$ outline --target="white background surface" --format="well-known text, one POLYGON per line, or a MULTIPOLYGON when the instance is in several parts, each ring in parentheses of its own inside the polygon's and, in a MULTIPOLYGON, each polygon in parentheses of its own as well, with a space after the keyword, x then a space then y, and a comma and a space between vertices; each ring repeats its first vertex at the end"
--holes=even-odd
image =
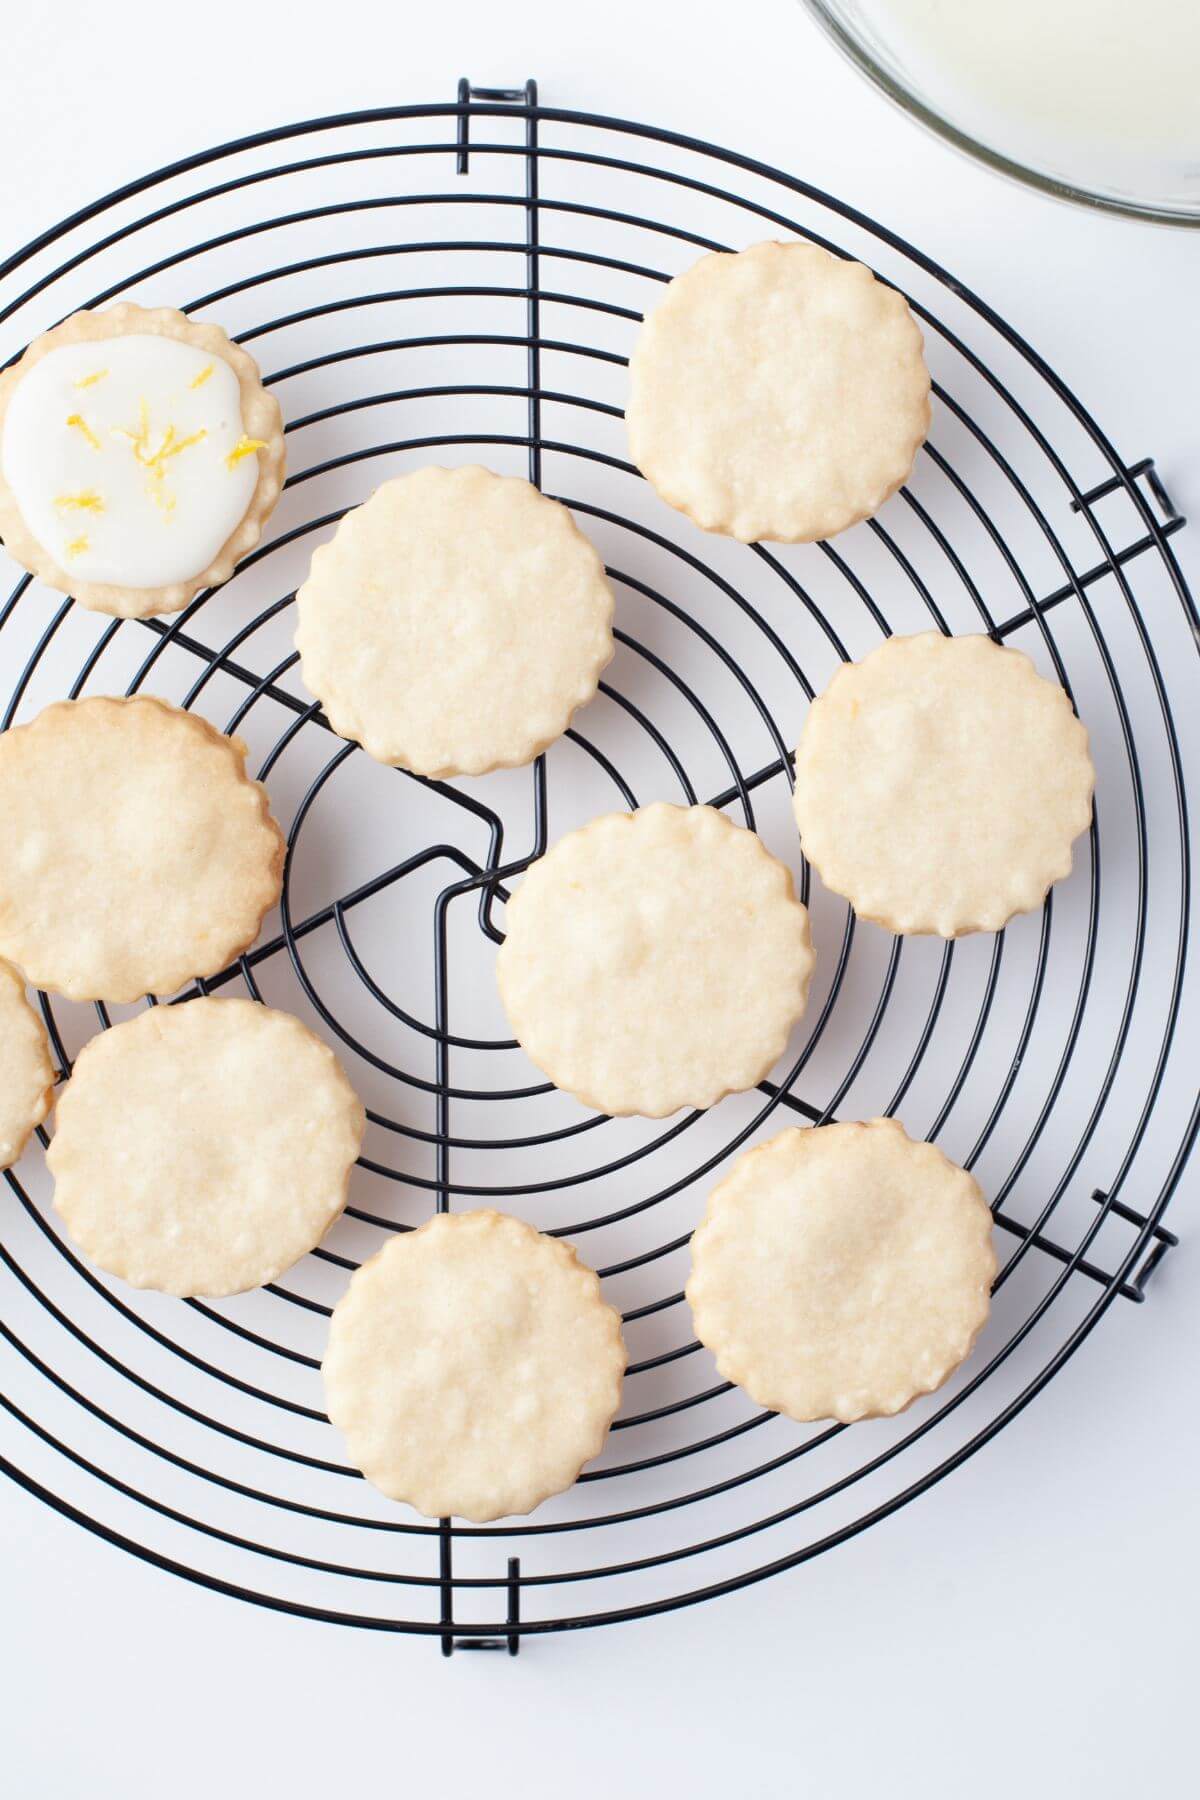
MULTIPOLYGON (((266 1792, 304 1796, 366 1783, 447 1794, 659 1793, 833 1796, 1184 1793, 1192 1780, 1192 1616, 1197 1595, 1197 1323, 1190 1238, 1197 1224, 1193 1177, 1186 1180, 1168 1221, 1183 1237, 1141 1309, 1118 1303, 1079 1357, 999 1440, 908 1510, 807 1568, 709 1607, 629 1628, 530 1644, 519 1660, 463 1656, 444 1666, 433 1645, 293 1623, 188 1587, 107 1548, 9 1487, 0 1488, 0 1784, 13 1798, 266 1792)), ((343 108, 451 97, 458 74, 501 85, 537 75, 546 102, 652 120, 755 154, 837 193, 909 236, 982 294, 1058 367, 1130 460, 1151 452, 1181 507, 1200 514, 1199 237, 1071 212, 961 162, 890 110, 849 72, 791 0, 750 0, 738 7, 623 0, 575 10, 533 0, 408 8, 364 4, 252 8, 213 0, 197 15, 141 6, 22 8, 6 22, 3 237, 5 249, 143 168, 256 127, 343 108)), ((1176 544, 1194 584, 1200 563, 1190 530, 1176 544)))

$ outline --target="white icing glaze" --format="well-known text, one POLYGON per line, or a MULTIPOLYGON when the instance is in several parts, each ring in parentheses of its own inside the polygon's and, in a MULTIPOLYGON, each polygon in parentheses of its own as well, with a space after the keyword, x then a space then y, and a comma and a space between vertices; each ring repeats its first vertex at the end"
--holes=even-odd
POLYGON ((73 579, 132 588, 159 588, 194 577, 208 566, 246 513, 258 478, 257 453, 230 458, 244 438, 238 379, 228 363, 178 340, 150 334, 131 334, 108 339, 63 345, 51 350, 20 379, 9 402, 0 449, 4 476, 29 531, 73 579))

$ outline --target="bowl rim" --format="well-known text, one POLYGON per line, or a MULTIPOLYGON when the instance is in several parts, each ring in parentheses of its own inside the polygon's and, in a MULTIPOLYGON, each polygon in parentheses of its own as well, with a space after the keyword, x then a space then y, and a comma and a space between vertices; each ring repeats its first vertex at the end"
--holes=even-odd
POLYGON ((896 106, 936 136, 997 172, 1045 194, 1097 210, 1143 221, 1200 229, 1200 199, 1195 210, 1144 201, 1079 186, 1015 160, 954 125, 878 61, 847 22, 836 0, 801 0, 807 11, 849 61, 896 106))

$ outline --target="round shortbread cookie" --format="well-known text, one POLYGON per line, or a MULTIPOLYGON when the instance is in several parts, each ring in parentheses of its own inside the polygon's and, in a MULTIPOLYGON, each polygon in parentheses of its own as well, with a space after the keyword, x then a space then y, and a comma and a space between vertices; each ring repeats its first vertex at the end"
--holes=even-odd
POLYGON ((540 494, 530 483, 476 467, 429 467, 384 483, 367 502, 344 516, 331 542, 317 549, 297 602, 302 677, 340 735, 360 743, 374 758, 435 779, 527 764, 563 733, 576 709, 594 697, 601 672, 613 656, 613 596, 600 558, 563 505, 540 494))
POLYGON ((626 1358, 618 1313, 602 1299, 599 1279, 562 1239, 549 1238, 516 1218, 490 1211, 437 1215, 416 1231, 396 1237, 357 1271, 333 1314, 323 1372, 329 1417, 346 1438, 350 1459, 377 1488, 430 1517, 456 1516, 478 1523, 528 1512, 575 1481, 583 1464, 599 1454, 620 1401, 626 1358))
POLYGON ((80 1000, 131 1001, 146 993, 172 994, 190 979, 216 974, 250 946, 280 894, 285 845, 262 786, 245 773, 245 748, 198 717, 147 695, 128 699, 98 697, 52 704, 31 722, 0 736, 0 952, 18 965, 32 984, 80 1000))
POLYGON ((807 244, 764 242, 736 254, 710 253, 672 280, 639 332, 631 362, 627 422, 632 459, 663 499, 704 528, 747 542, 824 540, 876 512, 907 478, 930 424, 929 389, 921 336, 903 296, 875 279, 868 268, 807 244))
POLYGON ((32 1131, 45 1119, 51 1106, 55 1076, 46 1029, 26 998, 24 983, 17 970, 0 960, 0 1171, 17 1162, 32 1131))
POLYGON ((686 1289, 698 1338, 713 1352, 721 1376, 743 1388, 757 1404, 804 1422, 829 1418, 846 1422, 898 1413, 919 1395, 935 1391, 967 1356, 986 1320, 995 1270, 991 1215, 975 1180, 930 1144, 911 1140, 894 1119, 784 1131, 741 1156, 710 1197, 707 1212, 692 1241, 692 1271, 686 1289))
POLYGON ((102 312, 80 312, 35 340, 16 364, 0 376, 0 535, 11 555, 42 579, 95 611, 131 618, 178 611, 203 587, 222 583, 257 541, 283 486, 284 444, 280 406, 262 385, 257 364, 216 325, 195 322, 176 310, 124 303, 102 312))
POLYGON ((1051 885, 1071 872, 1073 840, 1089 826, 1094 776, 1087 735, 1062 687, 1041 677, 1027 656, 980 636, 950 638, 933 633, 887 639, 860 663, 844 664, 808 712, 796 757, 794 804, 803 850, 829 888, 848 899, 858 914, 898 933, 933 933, 949 939, 974 931, 998 931, 1013 915, 1039 907, 1051 885))
POLYGON ((761 1081, 784 1050, 792 1027, 804 1012, 813 960, 807 911, 795 896, 791 874, 754 835, 710 807, 655 803, 635 812, 605 815, 565 837, 528 870, 506 909, 506 938, 496 961, 500 993, 515 1035, 531 1060, 559 1087, 604 1113, 659 1118, 685 1107, 701 1109, 761 1081))
POLYGON ((314 1248, 344 1208, 351 1171, 366 1127, 363 1108, 331 1050, 296 1018, 245 999, 200 998, 177 1006, 154 1007, 96 1037, 83 1049, 60 1100, 47 1162, 55 1181, 54 1203, 72 1239, 93 1262, 132 1285, 181 1296, 221 1297, 269 1282, 314 1248))

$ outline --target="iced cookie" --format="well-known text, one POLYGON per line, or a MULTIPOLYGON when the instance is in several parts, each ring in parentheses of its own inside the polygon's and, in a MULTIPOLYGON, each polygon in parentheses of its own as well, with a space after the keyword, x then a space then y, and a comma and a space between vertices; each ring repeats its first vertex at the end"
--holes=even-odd
POLYGON ((755 836, 710 807, 680 807, 657 802, 631 814, 608 814, 563 838, 528 870, 506 909, 506 937, 496 963, 500 993, 515 1035, 528 1056, 556 1084, 602 1112, 660 1118, 685 1107, 702 1109, 760 1082, 784 1050, 792 1027, 804 1011, 813 959, 807 911, 795 897, 790 873, 755 836))
POLYGON ((55 1076, 46 1029, 26 997, 24 983, 15 968, 0 960, 0 1171, 17 1162, 32 1131, 45 1119, 51 1106, 55 1076))
POLYGON ((930 426, 929 382, 920 332, 902 295, 876 280, 867 268, 807 244, 764 242, 736 254, 710 253, 672 281, 640 330, 631 361, 627 422, 632 459, 662 497, 704 528, 742 540, 797 542, 828 538, 872 514, 905 482, 930 426))
POLYGON ((375 759, 435 778, 527 764, 565 730, 575 710, 591 699, 612 652, 613 597, 601 560, 564 506, 541 495, 530 483, 477 468, 428 467, 387 482, 342 520, 331 542, 319 548, 297 599, 301 675, 340 735, 358 741, 375 759))
POLYGON ((323 1369, 328 1416, 345 1437, 350 1459, 377 1488, 430 1517, 456 1516, 479 1523, 528 1512, 575 1481, 583 1464, 599 1454, 619 1404, 626 1358, 618 1313, 602 1300, 599 1280, 568 1244, 494 1210, 436 1216, 415 1232, 396 1237, 358 1270, 334 1311, 323 1369))
POLYGON ((194 322, 178 311, 123 303, 105 311, 80 312, 35 340, 15 366, 0 375, 0 534, 9 553, 41 579, 97 611, 131 618, 178 611, 202 588, 223 582, 257 541, 283 486, 284 446, 279 404, 263 388, 256 363, 215 325, 194 322))
POLYGON ((133 1285, 181 1296, 225 1296, 271 1281, 313 1248, 342 1211, 365 1124, 363 1109, 331 1050, 296 1018, 243 999, 201 998, 176 1006, 154 1007, 96 1037, 82 1051, 60 1101, 47 1161, 55 1182, 54 1203, 72 1239, 95 1264, 133 1285))
POLYGON ((996 1271, 991 1214, 974 1179, 930 1144, 911 1140, 894 1119, 787 1130, 740 1156, 713 1194, 692 1244, 692 1270, 686 1290, 699 1340, 714 1353, 720 1375, 742 1387, 757 1404, 804 1422, 828 1418, 846 1422, 898 1413, 916 1397, 938 1388, 969 1353, 988 1316, 991 1284, 996 1271))
POLYGON ((1086 732, 1062 687, 1041 677, 1028 657, 981 636, 950 638, 933 632, 886 640, 860 663, 843 665, 807 715, 796 758, 794 805, 804 851, 827 886, 848 899, 858 914, 898 933, 932 933, 946 938, 1001 928, 1012 915, 1039 907, 1051 885, 1071 872, 1073 842, 1090 824, 1094 776, 1086 732))
POLYGON ((245 749, 200 718, 148 696, 129 699, 98 697, 52 704, 28 724, 0 735, 0 954, 11 958, 33 985, 79 1000, 131 1001, 145 993, 171 994, 191 979, 216 974, 250 946, 280 892, 285 845, 263 788, 245 774, 245 749))

